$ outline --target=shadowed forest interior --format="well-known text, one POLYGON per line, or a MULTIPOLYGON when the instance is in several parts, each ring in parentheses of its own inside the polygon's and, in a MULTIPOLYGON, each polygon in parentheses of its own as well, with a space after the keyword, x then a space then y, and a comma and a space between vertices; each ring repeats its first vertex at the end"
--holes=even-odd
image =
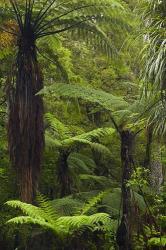
POLYGON ((166 0, 0 0, 0 250, 145 250, 166 250, 166 85, 166 0))

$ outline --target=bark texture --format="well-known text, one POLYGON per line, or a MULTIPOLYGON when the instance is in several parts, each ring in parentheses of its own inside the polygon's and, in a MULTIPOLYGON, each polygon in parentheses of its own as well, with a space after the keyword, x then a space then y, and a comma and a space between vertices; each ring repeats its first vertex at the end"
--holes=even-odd
POLYGON ((58 165, 58 179, 60 187, 60 195, 61 199, 63 197, 71 194, 71 181, 69 168, 67 160, 69 155, 69 153, 64 151, 60 151, 58 165))
POLYGON ((121 186, 122 194, 122 217, 121 222, 117 231, 117 243, 119 247, 120 250, 130 250, 132 249, 131 238, 131 215, 132 217, 131 210, 131 194, 130 189, 131 188, 126 185, 128 181, 129 179, 130 181, 133 165, 133 154, 134 138, 134 134, 129 130, 125 130, 121 132, 121 153, 122 173, 122 188, 121 186))
POLYGON ((43 151, 44 143, 43 114, 43 105, 42 98, 36 94, 43 88, 43 79, 37 59, 35 41, 33 37, 33 32, 29 31, 22 35, 18 40, 18 51, 15 65, 14 66, 12 79, 10 83, 8 94, 9 100, 9 110, 8 131, 9 151, 12 164, 16 171, 17 175, 20 197, 22 201, 32 203, 33 198, 37 189, 41 165, 41 160, 43 151))
POLYGON ((163 177, 163 168, 161 160, 161 146, 159 141, 156 142, 154 138, 153 137, 153 127, 149 127, 147 130, 147 135, 146 150, 144 163, 144 167, 150 170, 149 178, 149 182, 152 188, 157 192, 159 192, 160 188, 164 178, 163 177))

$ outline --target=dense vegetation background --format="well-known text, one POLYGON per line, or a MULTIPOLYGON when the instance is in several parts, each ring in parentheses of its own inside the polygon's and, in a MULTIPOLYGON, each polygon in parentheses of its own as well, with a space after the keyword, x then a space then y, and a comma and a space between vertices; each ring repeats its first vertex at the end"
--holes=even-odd
POLYGON ((166 201, 165 175, 166 157, 165 133, 166 129, 166 96, 165 92, 166 82, 166 0, 73 0, 69 1, 53 0, 0 0, 0 159, 0 249, 5 250, 22 249, 39 250, 99 250, 166 249, 166 215, 165 211, 166 201))

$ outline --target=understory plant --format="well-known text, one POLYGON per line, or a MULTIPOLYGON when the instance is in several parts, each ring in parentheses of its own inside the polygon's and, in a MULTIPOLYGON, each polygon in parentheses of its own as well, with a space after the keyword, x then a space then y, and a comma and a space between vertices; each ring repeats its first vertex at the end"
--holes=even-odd
MULTIPOLYGON (((88 202, 77 207, 72 207, 72 203, 78 206, 78 200, 73 200, 72 202, 68 203, 71 208, 73 215, 69 215, 63 216, 59 213, 59 209, 58 204, 56 206, 56 199, 54 203, 53 203, 47 199, 42 195, 39 194, 37 200, 39 206, 29 204, 16 200, 6 202, 5 204, 13 209, 19 209, 23 214, 23 215, 15 217, 7 221, 8 227, 28 225, 32 225, 34 227, 40 228, 46 232, 51 232, 52 236, 56 238, 57 242, 62 240, 61 247, 68 238, 68 242, 74 238, 80 237, 88 232, 93 235, 93 234, 100 237, 104 237, 105 240, 108 241, 108 235, 110 238, 113 233, 115 225, 115 221, 110 218, 109 214, 105 213, 93 213, 93 208, 97 206, 109 191, 107 191, 99 193, 97 196, 89 200, 88 202)), ((61 207, 64 201, 62 199, 61 207)), ((67 199, 70 200, 70 198, 67 199)))

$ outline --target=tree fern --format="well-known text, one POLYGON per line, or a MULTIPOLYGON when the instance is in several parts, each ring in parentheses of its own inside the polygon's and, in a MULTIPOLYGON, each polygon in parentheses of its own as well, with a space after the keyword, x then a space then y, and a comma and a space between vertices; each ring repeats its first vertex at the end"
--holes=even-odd
POLYGON ((46 142, 52 146, 58 147, 64 149, 62 148, 67 148, 71 150, 72 148, 79 147, 82 145, 86 145, 95 150, 102 153, 109 154, 109 152, 108 148, 100 143, 95 142, 95 141, 107 136, 113 134, 115 130, 112 128, 100 128, 74 136, 72 136, 72 132, 70 129, 70 127, 65 125, 52 115, 47 113, 46 116, 47 121, 48 121, 51 128, 55 134, 55 135, 48 132, 46 134, 46 142))
MULTIPOLYGON (((148 120, 148 115, 150 110, 157 105, 158 101, 158 95, 154 96, 151 100, 144 97, 141 98, 141 100, 137 99, 131 104, 125 101, 122 97, 114 96, 111 94, 100 90, 74 84, 70 84, 66 86, 65 84, 56 84, 41 90, 39 94, 49 95, 54 99, 61 97, 65 99, 70 99, 72 100, 76 98, 83 100, 86 103, 96 104, 100 106, 100 108, 109 111, 111 116, 110 118, 114 125, 117 131, 126 127, 127 128, 131 129, 135 132, 139 131, 140 129, 145 127, 148 120)), ((161 126, 165 123, 164 117, 163 115, 163 120, 161 126)))
MULTIPOLYGON (((19 183, 19 190, 21 199, 31 203, 36 191, 40 173, 43 150, 44 146, 43 111, 43 102, 41 97, 35 94, 43 88, 43 82, 42 73, 38 61, 38 54, 37 41, 43 37, 60 34, 78 27, 83 29, 82 24, 86 22, 94 25, 97 21, 95 15, 103 16, 107 12, 106 9, 124 10, 119 1, 112 0, 105 2, 101 5, 98 1, 72 1, 71 3, 67 1, 36 1, 26 0, 22 2, 15 0, 9 0, 11 16, 16 22, 16 28, 10 27, 6 30, 5 27, 1 27, 2 30, 13 35, 16 39, 17 53, 12 67, 12 71, 8 80, 9 121, 8 124, 8 135, 10 159, 17 172, 19 183), (20 139, 18 144, 18 138, 20 139)), ((106 41, 101 31, 103 43, 108 44, 108 38, 106 41)), ((98 30, 97 28, 96 35, 98 30)))

